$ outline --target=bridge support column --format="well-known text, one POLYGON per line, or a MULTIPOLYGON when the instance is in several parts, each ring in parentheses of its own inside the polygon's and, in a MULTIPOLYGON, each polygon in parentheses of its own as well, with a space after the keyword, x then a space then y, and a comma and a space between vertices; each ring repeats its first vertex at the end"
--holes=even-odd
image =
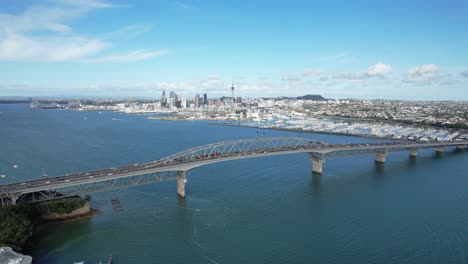
POLYGON ((376 153, 375 160, 377 162, 379 162, 384 163, 387 155, 387 153, 379 152, 380 153, 376 153))
POLYGON ((410 155, 409 153, 410 157, 417 157, 418 151, 415 149, 411 150, 410 151, 410 155))
POLYGON ((439 147, 434 150, 439 153, 443 153, 445 151, 445 147, 439 147))
POLYGON ((17 203, 18 198, 19 200, 19 195, 17 194, 11 194, 9 197, 11 201, 12 206, 13 205, 16 205, 17 203))
POLYGON ((312 172, 320 174, 322 174, 322 170, 323 164, 325 161, 322 159, 318 159, 320 158, 313 157, 312 160, 312 172))
POLYGON ((186 171, 177 171, 177 192, 180 197, 185 198, 185 186, 187 181, 186 177, 187 173, 186 171))

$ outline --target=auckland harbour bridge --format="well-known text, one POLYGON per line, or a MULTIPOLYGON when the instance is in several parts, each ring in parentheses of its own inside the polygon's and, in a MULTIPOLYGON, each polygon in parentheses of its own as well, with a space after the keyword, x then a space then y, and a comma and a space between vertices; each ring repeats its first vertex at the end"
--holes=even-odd
POLYGON ((305 138, 291 137, 271 137, 228 141, 205 145, 189 149, 155 161, 144 163, 93 171, 77 173, 0 185, 0 201, 2 206, 8 204, 15 204, 19 202, 32 202, 56 199, 67 196, 79 195, 81 196, 91 193, 171 180, 177 180, 177 193, 184 198, 186 194, 185 189, 188 173, 195 168, 213 163, 234 160, 267 156, 303 153, 308 154, 311 159, 313 172, 321 174, 325 160, 330 158, 351 156, 367 154, 375 155, 375 162, 384 162, 389 152, 402 151, 408 151, 410 156, 416 157, 419 150, 424 149, 433 149, 438 152, 443 152, 449 148, 465 149, 468 145, 468 141, 438 142, 424 142, 414 141, 375 143, 351 144, 329 144, 305 138))

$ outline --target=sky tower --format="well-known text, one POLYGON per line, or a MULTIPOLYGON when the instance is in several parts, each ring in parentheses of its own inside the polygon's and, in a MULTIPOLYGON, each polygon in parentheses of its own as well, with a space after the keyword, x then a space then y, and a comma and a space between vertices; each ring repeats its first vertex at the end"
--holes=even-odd
POLYGON ((233 107, 235 105, 234 90, 235 88, 233 82, 232 83, 231 89, 232 95, 232 101, 233 107))

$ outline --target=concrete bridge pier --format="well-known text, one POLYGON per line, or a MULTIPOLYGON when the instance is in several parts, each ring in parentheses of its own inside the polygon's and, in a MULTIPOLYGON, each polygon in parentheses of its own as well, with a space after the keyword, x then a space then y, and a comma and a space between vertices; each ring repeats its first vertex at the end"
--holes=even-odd
POLYGON ((411 157, 417 157, 418 151, 419 150, 414 149, 412 150, 410 150, 410 154, 408 155, 411 157))
POLYGON ((320 174, 322 174, 322 170, 323 164, 324 163, 326 162, 322 159, 314 157, 312 157, 312 172, 320 174))
POLYGON ((443 153, 445 151, 445 147, 438 147, 434 149, 436 150, 435 151, 438 153, 443 153))
POLYGON ((10 198, 10 202, 12 205, 16 205, 17 204, 17 200, 18 200, 20 195, 18 194, 12 194, 8 197, 10 198))
POLYGON ((383 152, 379 152, 377 153, 376 153, 375 157, 375 161, 378 162, 384 163, 387 155, 388 154, 383 152))
POLYGON ((186 175, 187 177, 187 171, 177 171, 177 192, 180 197, 185 198, 185 187, 187 180, 186 175))

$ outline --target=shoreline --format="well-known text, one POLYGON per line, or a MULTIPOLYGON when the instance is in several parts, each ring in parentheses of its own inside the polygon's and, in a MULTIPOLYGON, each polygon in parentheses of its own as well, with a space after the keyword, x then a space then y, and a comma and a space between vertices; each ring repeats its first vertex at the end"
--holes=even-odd
POLYGON ((166 121, 227 121, 232 120, 234 119, 230 119, 218 118, 220 119, 212 118, 187 118, 169 117, 161 117, 153 116, 149 116, 145 118, 145 120, 149 120, 166 121))
POLYGON ((42 223, 38 224, 38 226, 43 225, 53 224, 57 224, 68 223, 85 219, 91 218, 98 215, 103 214, 103 213, 101 210, 93 208, 90 208, 90 210, 88 213, 82 214, 75 216, 67 217, 60 219, 50 219, 46 220, 42 223))
POLYGON ((409 141, 411 141, 405 138, 401 139, 391 137, 377 136, 370 135, 352 134, 345 133, 339 132, 328 132, 324 131, 306 130, 290 128, 267 127, 253 126, 242 125, 238 125, 230 123, 210 123, 210 125, 228 126, 237 127, 251 128, 256 129, 265 129, 272 130, 287 131, 294 132, 311 133, 320 134, 331 135, 348 136, 364 138, 377 139, 388 140, 392 140, 409 141))

